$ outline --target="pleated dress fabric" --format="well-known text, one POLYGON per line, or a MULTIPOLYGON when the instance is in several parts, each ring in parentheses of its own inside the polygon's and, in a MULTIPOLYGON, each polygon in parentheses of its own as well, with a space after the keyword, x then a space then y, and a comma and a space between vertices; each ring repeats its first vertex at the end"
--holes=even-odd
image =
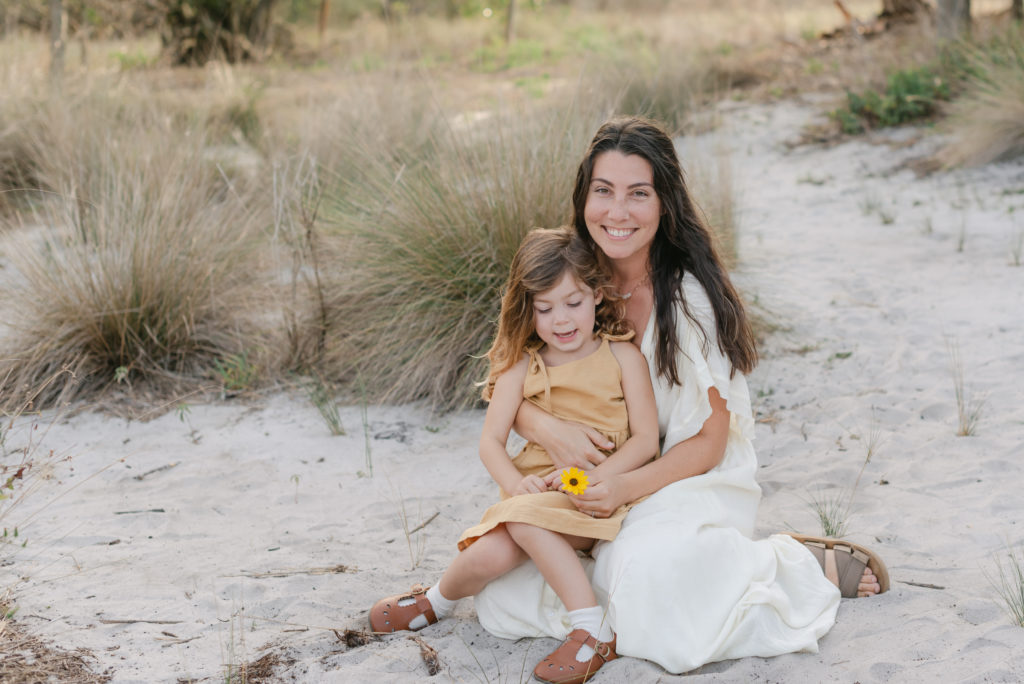
MULTIPOLYGON (((548 368, 537 350, 530 350, 529 365, 524 383, 524 398, 559 418, 592 426, 614 443, 617 450, 629 437, 629 425, 621 384, 621 369, 612 351, 610 339, 603 336, 599 348, 584 358, 548 368)), ((465 531, 457 542, 461 551, 481 536, 506 521, 527 523, 562 533, 604 540, 614 539, 630 506, 622 506, 609 518, 594 518, 578 511, 565 493, 558 491, 512 496, 500 490, 501 501, 485 511, 481 522, 465 531)), ((524 476, 531 474, 543 477, 554 471, 555 467, 546 451, 537 444, 527 443, 512 462, 524 476)))
MULTIPOLYGON (((730 378, 731 362, 720 352, 715 335, 714 314, 704 289, 690 274, 683 281, 685 300, 709 339, 678 309, 676 313, 681 352, 677 362, 683 383, 674 387, 655 374, 655 320, 652 312, 640 349, 648 361, 655 390, 663 452, 697 434, 712 412, 708 392, 714 386, 732 414, 724 460, 709 472, 670 484, 633 506, 614 541, 597 543, 586 565, 595 591, 617 636, 618 654, 652 660, 674 674, 689 671, 706 663, 750 656, 765 657, 794 652, 817 652, 817 642, 833 625, 840 598, 839 590, 827 580, 812 554, 788 535, 774 535, 758 542, 751 539, 761 489, 755 482, 757 463, 753 447, 754 423, 746 380, 738 373, 730 378)), ((546 636, 565 639, 571 629, 565 608, 530 561, 488 585, 474 600, 480 622, 490 633, 507 638, 546 636)))

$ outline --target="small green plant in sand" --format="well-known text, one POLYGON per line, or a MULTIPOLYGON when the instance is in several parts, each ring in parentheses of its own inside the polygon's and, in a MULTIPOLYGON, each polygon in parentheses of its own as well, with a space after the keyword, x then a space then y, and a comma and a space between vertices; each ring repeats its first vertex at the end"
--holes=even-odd
POLYGON ((340 419, 339 407, 331 387, 318 376, 314 376, 308 386, 307 391, 308 396, 327 426, 332 435, 339 436, 347 434, 340 419))
POLYGON ((957 436, 971 436, 975 434, 982 415, 985 397, 969 396, 965 385, 963 364, 960 354, 959 342, 952 338, 948 338, 947 343, 951 363, 958 420, 957 436))
POLYGON ((986 576, 998 595, 1004 609, 1013 624, 1024 628, 1024 547, 1014 548, 1008 545, 1002 552, 994 554, 995 574, 986 572, 986 576))
POLYGON ((938 102, 950 99, 950 90, 948 81, 929 68, 914 68, 894 72, 888 76, 885 87, 882 91, 868 90, 861 93, 847 91, 847 105, 833 111, 832 116, 845 134, 858 134, 874 128, 894 126, 919 120, 934 115, 938 102))
POLYGON ((214 360, 213 373, 222 385, 222 394, 242 392, 251 389, 254 385, 258 377, 258 370, 249 360, 247 353, 243 352, 239 354, 230 354, 214 360))
POLYGON ((1010 255, 1009 263, 1011 266, 1020 267, 1022 262, 1022 251, 1024 251, 1024 229, 1018 227, 1014 232, 1010 240, 1009 257, 1010 255))
POLYGON ((186 425, 189 429, 188 438, 195 444, 199 444, 202 437, 198 430, 194 428, 190 420, 191 408, 186 402, 181 402, 176 406, 175 411, 179 421, 186 425))
MULTIPOLYGON (((817 516, 823 535, 832 538, 841 538, 847 533, 849 521, 853 510, 854 498, 863 474, 867 466, 878 451, 882 443, 880 428, 873 415, 865 446, 866 450, 865 457, 853 485, 847 492, 842 490, 836 493, 826 493, 822 492, 817 495, 812 495, 808 505, 817 516)), ((860 434, 850 433, 851 439, 861 440, 860 434)))
POLYGON ((373 468, 371 439, 365 383, 361 376, 357 380, 360 393, 360 414, 364 440, 364 454, 365 470, 358 471, 359 477, 373 477, 373 468))

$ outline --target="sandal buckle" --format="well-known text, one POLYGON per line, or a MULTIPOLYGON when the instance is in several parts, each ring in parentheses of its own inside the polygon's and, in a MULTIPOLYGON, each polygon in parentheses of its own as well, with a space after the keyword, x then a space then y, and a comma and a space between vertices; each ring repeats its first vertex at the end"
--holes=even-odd
POLYGON ((603 660, 607 661, 612 652, 611 646, 605 642, 597 642, 594 647, 595 653, 600 656, 603 660))

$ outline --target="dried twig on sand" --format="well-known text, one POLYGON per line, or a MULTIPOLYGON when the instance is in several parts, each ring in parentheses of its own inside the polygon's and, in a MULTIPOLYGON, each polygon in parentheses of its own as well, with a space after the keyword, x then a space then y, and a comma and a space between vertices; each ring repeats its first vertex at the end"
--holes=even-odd
POLYGON ((438 654, 436 650, 428 644, 420 637, 415 635, 407 636, 408 639, 413 641, 419 645, 421 656, 427 668, 428 673, 431 677, 437 674, 441 671, 441 666, 438 654))
POLYGON ((300 574, 317 575, 349 573, 354 572, 354 568, 341 564, 335 566, 300 569, 290 569, 262 572, 249 572, 243 570, 240 574, 232 575, 225 575, 225 577, 271 578, 275 578, 291 576, 300 574))

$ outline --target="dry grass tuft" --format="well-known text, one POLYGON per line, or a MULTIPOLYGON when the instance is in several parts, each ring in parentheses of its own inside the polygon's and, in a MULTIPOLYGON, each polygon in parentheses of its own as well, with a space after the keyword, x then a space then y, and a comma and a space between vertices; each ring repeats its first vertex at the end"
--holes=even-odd
POLYGON ((1020 627, 1024 627, 1024 549, 1007 546, 1002 554, 995 554, 996 576, 986 574, 990 583, 996 591, 1011 622, 1020 627))
MULTIPOLYGON (((91 684, 111 681, 111 675, 106 672, 99 674, 93 672, 91 662, 96 658, 88 651, 80 648, 70 652, 58 648, 20 630, 15 623, 0 618, 0 680, 8 684, 35 684, 39 682, 56 681, 72 684, 91 684)), ((0 601, 0 610, 4 605, 0 601)))
POLYGON ((152 108, 89 94, 77 100, 45 102, 34 121, 21 132, 39 166, 39 181, 53 192, 35 193, 30 209, 19 213, 17 246, 9 255, 17 277, 7 294, 14 309, 0 373, 5 379, 0 390, 7 397, 14 388, 37 386, 58 369, 71 368, 79 382, 51 385, 36 401, 44 406, 124 381, 176 382, 187 376, 199 377, 221 356, 242 351, 239 311, 251 271, 246 265, 263 207, 240 185, 231 181, 212 157, 201 129, 177 126, 152 108))
POLYGON ((338 344, 327 350, 326 362, 330 371, 352 379, 357 370, 373 398, 399 402, 427 398, 437 408, 456 408, 477 401, 476 383, 486 372, 483 356, 491 340, 498 311, 500 289, 510 261, 523 235, 534 226, 556 226, 567 220, 575 163, 599 122, 562 110, 522 115, 496 114, 477 124, 452 125, 430 136, 415 157, 399 152, 389 158, 363 146, 353 150, 365 173, 356 187, 345 178, 330 192, 330 219, 351 250, 339 266, 340 279, 329 300, 332 332, 338 335, 338 344))
POLYGON ((939 162, 948 167, 983 164, 1024 155, 1024 34, 1017 28, 985 45, 968 45, 961 48, 967 74, 966 90, 962 96, 950 106, 949 128, 954 138, 938 155, 939 162))

